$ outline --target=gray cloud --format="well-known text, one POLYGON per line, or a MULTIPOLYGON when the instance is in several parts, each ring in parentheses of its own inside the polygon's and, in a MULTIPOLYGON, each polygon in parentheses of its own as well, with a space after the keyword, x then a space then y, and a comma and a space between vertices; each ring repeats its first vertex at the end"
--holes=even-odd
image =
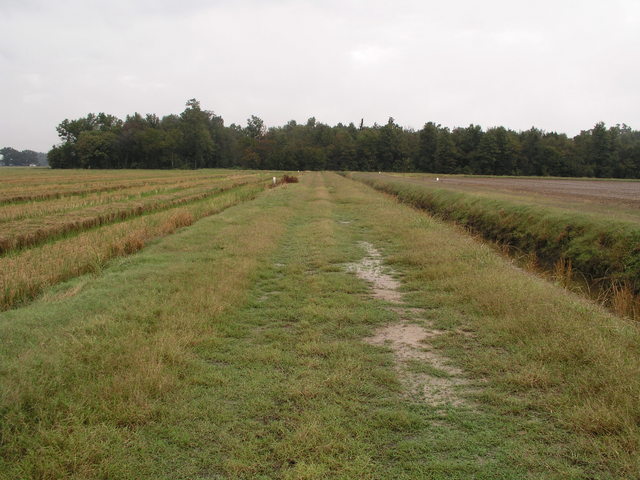
POLYGON ((71 0, 57 2, 0 0, 0 85, 2 112, 0 119, 0 146, 46 150, 57 141, 55 127, 61 120, 103 110, 122 117, 133 112, 178 113, 192 96, 230 122, 243 123, 250 114, 258 114, 271 126, 293 119, 301 121, 312 115, 327 123, 359 121, 383 123, 391 115, 401 124, 418 128, 429 119, 450 126, 474 123, 524 129, 532 126, 574 134, 600 120, 610 123, 627 123, 638 129, 640 69, 640 4, 634 0, 598 1, 479 2, 371 1, 257 1, 155 0, 98 2, 71 0))

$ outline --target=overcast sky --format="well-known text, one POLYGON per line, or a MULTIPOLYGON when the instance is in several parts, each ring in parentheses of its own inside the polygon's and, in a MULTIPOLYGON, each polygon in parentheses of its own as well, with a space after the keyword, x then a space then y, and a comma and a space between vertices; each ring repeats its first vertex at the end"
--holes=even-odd
POLYGON ((303 122, 310 116, 329 124, 365 121, 368 126, 394 117, 399 124, 419 129, 428 120, 452 127, 475 123, 486 127, 502 125, 518 130, 533 126, 574 135, 600 121, 640 128, 640 0, 437 1, 413 0, 295 0, 109 0, 0 0, 0 146, 47 151, 58 139, 54 127, 64 119, 102 111, 122 117, 132 112, 165 114, 181 112, 187 99, 196 97, 204 107, 224 117, 226 123, 244 123, 252 113, 264 119, 268 126, 281 125, 291 119, 303 122))

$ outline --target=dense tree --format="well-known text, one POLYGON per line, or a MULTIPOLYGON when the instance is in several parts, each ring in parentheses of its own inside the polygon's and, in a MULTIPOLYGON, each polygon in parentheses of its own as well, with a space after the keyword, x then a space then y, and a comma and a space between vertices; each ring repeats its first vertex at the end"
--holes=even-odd
POLYGON ((474 173, 473 166, 478 163, 478 155, 480 143, 484 134, 481 127, 473 124, 465 128, 459 127, 454 129, 450 135, 456 147, 458 158, 458 172, 469 174, 474 173))
POLYGON ((80 134, 76 143, 76 149, 80 166, 83 168, 108 168, 111 160, 114 156, 117 137, 115 133, 108 131, 93 130, 91 131, 85 131, 80 134))
POLYGON ((0 149, 0 155, 2 155, 2 159, 0 164, 3 164, 7 166, 15 166, 46 165, 46 155, 43 159, 43 154, 30 150, 19 151, 11 147, 5 147, 0 149))
POLYGON ((640 131, 634 131, 626 125, 622 125, 622 127, 616 127, 619 131, 616 136, 614 147, 618 152, 618 162, 615 176, 621 178, 632 178, 637 176, 640 172, 640 131))
POLYGON ((516 134, 507 130, 503 127, 498 127, 488 131, 487 134, 494 135, 497 149, 497 155, 495 159, 494 169, 493 173, 497 175, 513 175, 517 174, 517 162, 519 155, 519 147, 516 134))
POLYGON ((456 148, 448 128, 443 128, 438 132, 437 139, 437 146, 434 157, 434 170, 438 172, 447 173, 458 173, 458 161, 456 148))
POLYGON ((358 170, 365 171, 378 170, 377 151, 376 145, 377 143, 377 132, 372 128, 361 128, 356 139, 356 150, 358 170))
POLYGON ((346 128, 342 127, 336 131, 332 142, 327 149, 327 158, 328 156, 327 168, 334 170, 358 170, 357 158, 356 143, 350 132, 346 128))
POLYGON ((522 155, 518 169, 520 174, 529 176, 538 175, 545 175, 545 153, 543 141, 543 136, 544 132, 533 127, 529 130, 520 133, 520 143, 522 155))
POLYGON ((263 120, 256 116, 252 115, 247 121, 247 125, 245 128, 245 132, 247 136, 251 138, 256 140, 261 138, 265 135, 266 131, 263 120))
POLYGON ((616 153, 613 147, 612 138, 612 132, 607 130, 603 122, 600 122, 591 129, 589 151, 589 163, 593 165, 595 169, 595 175, 598 177, 611 177, 615 169, 615 161, 616 153))
POLYGON ((481 172, 485 174, 495 174, 497 159, 500 153, 495 129, 491 129, 482 135, 476 155, 474 155, 474 162, 471 166, 472 172, 481 172))
POLYGON ((55 146, 48 152, 47 156, 49 161, 49 165, 53 168, 79 168, 80 166, 77 159, 75 144, 67 142, 55 146))
POLYGON ((377 158, 378 170, 393 171, 406 171, 411 169, 408 160, 408 154, 402 128, 396 124, 393 118, 389 118, 387 124, 379 128, 378 139, 377 158))

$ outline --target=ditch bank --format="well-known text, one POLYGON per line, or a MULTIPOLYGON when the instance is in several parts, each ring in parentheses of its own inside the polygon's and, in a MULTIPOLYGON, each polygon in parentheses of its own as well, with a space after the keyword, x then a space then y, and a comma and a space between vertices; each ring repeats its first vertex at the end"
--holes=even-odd
POLYGON ((640 293, 640 227, 631 223, 595 218, 570 212, 564 212, 535 205, 521 205, 460 192, 405 183, 401 180, 379 179, 370 174, 349 173, 347 177, 364 183, 378 190, 394 196, 402 202, 431 213, 442 219, 454 222, 482 235, 486 239, 535 255, 540 265, 550 270, 564 264, 573 275, 580 274, 591 286, 597 286, 600 292, 609 292, 609 303, 621 301, 611 296, 632 296, 623 312, 637 317, 638 297, 640 293))

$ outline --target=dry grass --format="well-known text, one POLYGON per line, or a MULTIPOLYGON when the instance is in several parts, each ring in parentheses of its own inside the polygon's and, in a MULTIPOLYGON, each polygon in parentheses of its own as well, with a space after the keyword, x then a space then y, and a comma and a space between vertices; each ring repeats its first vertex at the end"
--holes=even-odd
POLYGON ((628 318, 640 319, 640 297, 636 296, 631 287, 624 283, 614 283, 611 287, 609 292, 606 296, 608 299, 607 303, 613 312, 619 315, 630 317, 628 318))
MULTIPOLYGON (((134 201, 153 196, 167 194, 193 188, 210 186, 225 180, 224 178, 215 177, 211 178, 206 177, 188 181, 181 181, 170 183, 153 183, 103 192, 91 193, 76 196, 64 197, 42 201, 33 201, 25 203, 17 203, 0 206, 0 223, 38 217, 103 205, 119 202, 134 201)), ((248 175, 242 179, 249 179, 248 175)), ((236 181, 241 178, 235 177, 236 181)))
POLYGON ((169 234, 180 228, 191 224, 198 219, 214 214, 228 207, 255 197, 264 187, 264 183, 252 184, 216 192, 214 196, 207 197, 203 201, 122 222, 81 233, 72 237, 0 258, 0 310, 4 310, 35 297, 45 288, 67 279, 89 272, 99 271, 113 257, 126 255, 136 252, 155 239, 169 234))
POLYGON ((181 189, 175 192, 122 201, 116 201, 104 204, 42 217, 5 223, 0 234, 0 254, 9 250, 36 245, 58 236, 71 232, 80 231, 152 212, 171 208, 204 199, 244 184, 262 182, 260 178, 253 177, 249 179, 225 179, 214 183, 214 187, 210 185, 181 189))
POLYGON ((192 181, 205 178, 213 180, 233 176, 225 173, 203 173, 199 171, 194 173, 175 173, 175 171, 167 172, 162 175, 136 174, 131 171, 122 171, 119 175, 105 174, 89 176, 78 174, 73 174, 49 176, 46 181, 40 184, 34 184, 27 175, 17 176, 10 180, 3 181, 4 188, 0 188, 0 204, 34 201, 39 201, 65 197, 112 191, 123 189, 141 187, 151 184, 159 186, 169 184, 194 182, 192 181))
POLYGON ((573 271, 571 261, 566 259, 562 257, 555 263, 554 267, 554 271, 553 275, 556 281, 563 287, 568 288, 572 284, 573 280, 573 271))

